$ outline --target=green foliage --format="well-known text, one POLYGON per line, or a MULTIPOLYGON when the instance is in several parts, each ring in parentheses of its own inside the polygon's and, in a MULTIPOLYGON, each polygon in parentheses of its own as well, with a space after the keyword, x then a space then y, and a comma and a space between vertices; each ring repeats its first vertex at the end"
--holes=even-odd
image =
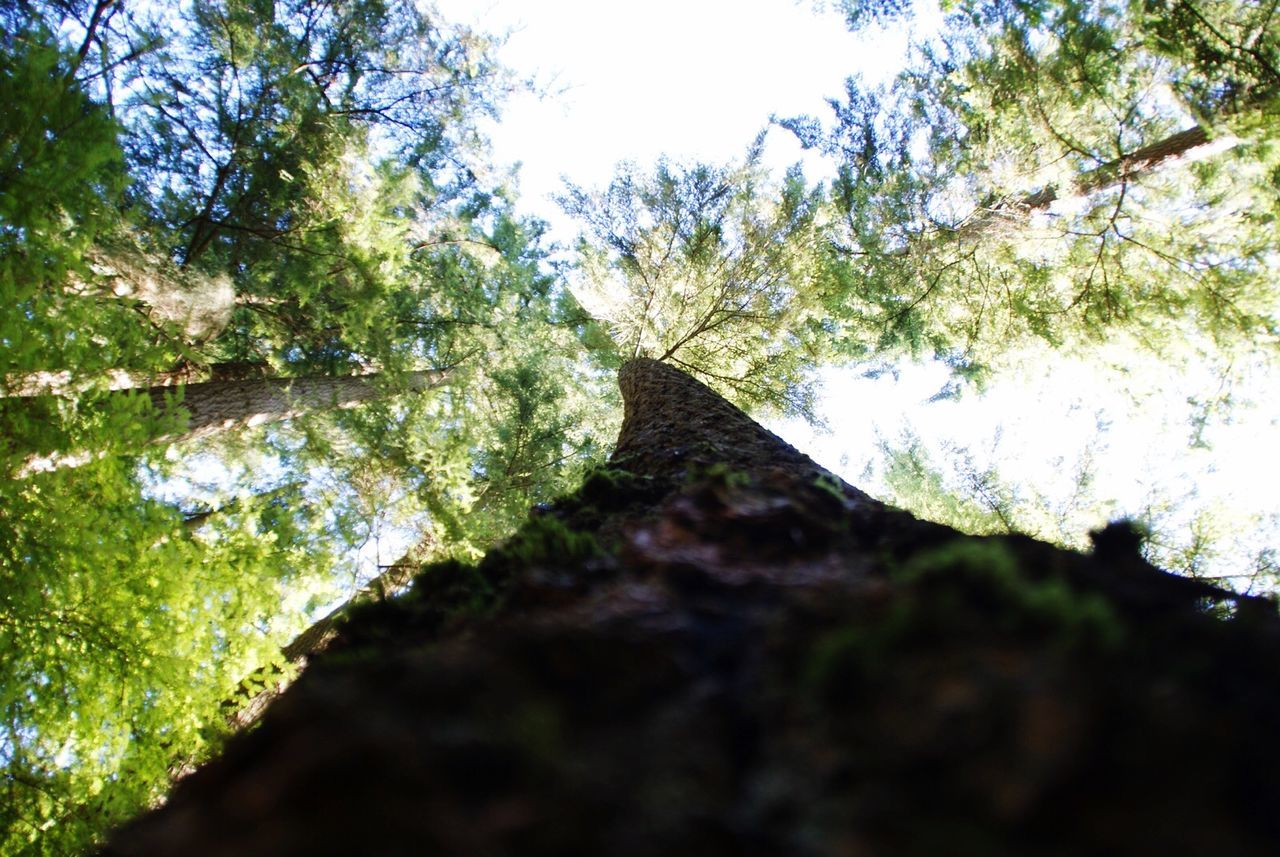
POLYGON ((848 352, 932 354, 969 373, 1000 365, 1010 350, 1036 344, 1080 349, 1124 332, 1172 364, 1273 347, 1277 326, 1269 272, 1276 258, 1275 109, 1275 28, 1263 6, 1246 3, 1175 3, 979 2, 957 2, 939 36, 918 44, 910 66, 888 88, 871 88, 851 79, 827 135, 805 118, 785 122, 807 145, 822 146, 841 163, 832 194, 838 220, 827 308, 848 352))
MULTIPOLYGON (((512 192, 491 180, 479 127, 510 82, 486 37, 445 23, 424 4, 363 1, 190 0, 176 5, 36 1, 0 6, 0 477, 0 511, 0 762, 5 770, 1 854, 73 854, 165 790, 171 775, 211 751, 246 676, 279 676, 280 648, 318 606, 363 576, 354 554, 384 528, 420 529, 432 555, 471 559, 518 530, 483 566, 456 560, 435 566, 414 585, 435 622, 485 611, 501 593, 503 564, 591 560, 601 548, 585 529, 613 505, 644 501, 653 487, 633 475, 597 469, 620 419, 611 370, 635 354, 672 361, 745 405, 806 414, 813 368, 824 361, 932 351, 970 378, 1026 342, 1073 345, 1126 331, 1163 355, 1245 351, 1277 332, 1268 268, 1276 258, 1275 36, 1247 3, 956 2, 951 26, 888 91, 851 85, 829 133, 806 121, 783 123, 841 159, 829 193, 793 170, 775 181, 763 170, 758 140, 741 166, 624 166, 605 190, 570 189, 563 205, 585 228, 570 288, 553 274, 541 224, 518 216, 512 192), (352 410, 325 412, 148 456, 149 443, 179 427, 177 408, 159 412, 139 389, 164 380, 201 379, 230 364, 275 377, 376 371, 389 395, 352 410), (1212 160, 1136 168, 1125 158, 1191 124, 1236 144, 1212 160), (578 500, 526 521, 526 509, 586 479, 578 500), (448 384, 408 396, 410 372, 448 367, 448 384)), ((957 548, 904 570, 900 587, 993 591, 1036 627, 1106 634, 1095 609, 1051 582, 1027 583, 993 549, 957 548)), ((993 471, 971 470, 979 500, 956 500, 921 461, 900 457, 890 479, 935 499, 939 514, 985 532, 1012 528, 1018 499, 993 471)), ((895 20, 909 3, 848 4, 851 26, 895 20)), ((930 619, 962 624, 969 603, 930 619)), ((1205 554, 1198 530, 1185 564, 1205 554)))
MULTIPOLYGON (((880 443, 881 462, 864 477, 878 482, 883 499, 922 518, 975 535, 1018 533, 1087 554, 1093 549, 1090 533, 1111 520, 1127 516, 1144 532, 1140 551, 1151 564, 1178 574, 1219 582, 1242 592, 1273 591, 1276 578, 1274 555, 1268 548, 1276 530, 1275 513, 1231 504, 1220 496, 1201 497, 1187 487, 1188 475, 1153 474, 1139 500, 1119 500, 1104 493, 1100 483, 1116 486, 1106 469, 1117 460, 1100 452, 1105 445, 1105 426, 1099 426, 1097 435, 1075 454, 1060 449, 1051 469, 1058 484, 1048 484, 1027 472, 1031 463, 993 448, 978 453, 945 440, 932 446, 908 430, 895 441, 880 443), (1016 478, 1012 474, 1016 465, 1023 465, 1016 478)), ((1159 458, 1165 445, 1152 436, 1153 456, 1159 458)))
POLYGON ((1179 82, 1179 94, 1203 123, 1252 121, 1249 115, 1261 106, 1274 118, 1276 97, 1280 96, 1280 39, 1273 19, 1274 11, 1265 4, 1239 2, 1235 0, 1146 0, 1141 6, 1143 28, 1152 41, 1153 51, 1171 59, 1182 69, 1179 82))
POLYGON ((759 166, 759 141, 742 166, 716 167, 700 164, 682 168, 661 161, 650 175, 623 164, 607 189, 595 192, 573 187, 561 203, 583 226, 586 231, 579 244, 574 293, 593 316, 608 324, 621 357, 647 356, 674 363, 747 407, 762 406, 792 414, 809 412, 812 394, 806 374, 822 350, 812 298, 821 193, 807 186, 797 169, 777 184, 768 181, 759 166))
POLYGON ((991 468, 977 469, 966 450, 952 450, 956 454, 947 458, 958 473, 960 485, 953 485, 944 472, 938 468, 918 438, 907 433, 896 446, 882 441, 880 445, 885 464, 882 479, 889 493, 886 499, 920 517, 953 527, 967 533, 982 535, 1023 531, 1015 520, 1009 488, 991 468))
MULTIPOLYGON (((6 392, 34 373, 73 370, 91 375, 126 364, 149 369, 167 353, 140 323, 139 312, 127 303, 76 294, 76 283, 92 276, 86 254, 109 225, 124 185, 123 158, 116 140, 117 127, 102 106, 92 103, 70 74, 71 60, 40 25, 32 25, 6 31, 0 65, 0 94, 7 106, 0 120, 0 307, 0 391, 6 392)), ((144 402, 107 398, 101 390, 90 389, 80 402, 0 397, 0 473, 13 474, 33 452, 43 454, 80 447, 124 449, 149 419, 144 402)))
MULTIPOLYGON (((420 367, 438 355, 423 326, 433 286, 421 258, 457 240, 483 246, 475 221, 492 219, 496 210, 475 179, 476 118, 490 112, 505 76, 488 58, 491 40, 439 21, 414 6, 369 0, 343 4, 196 1, 131 11, 112 4, 88 26, 72 5, 35 3, 5 12, 15 50, 5 78, 17 109, 6 116, 27 183, 7 200, 8 240, 25 242, 5 263, 25 259, 57 288, 46 289, 6 345, 29 358, 4 369, 6 381, 21 381, 24 372, 70 369, 91 379, 107 370, 152 373, 174 367, 241 361, 267 364, 278 374, 312 374, 378 366, 386 371, 420 367), (213 334, 198 341, 149 317, 143 329, 136 324, 154 295, 138 295, 138 283, 105 281, 101 264, 82 263, 103 217, 115 219, 110 252, 94 246, 94 261, 109 263, 120 256, 180 261, 167 281, 149 290, 174 293, 180 277, 227 278, 234 287, 232 306, 199 309, 230 316, 204 326, 213 334), (80 49, 60 53, 47 34, 62 33, 80 49), (50 240, 68 258, 43 260, 50 240), (62 284, 65 270, 77 275, 69 287, 62 284), (68 224, 84 224, 60 242, 68 224), (32 340, 60 319, 42 342, 32 340)), ((31 271, 14 273, 25 294, 36 287, 31 271)))
POLYGON ((826 697, 873 691, 867 687, 892 675, 898 660, 941 639, 975 640, 1021 636, 1045 641, 1062 651, 1117 652, 1124 640, 1124 626, 1102 596, 1076 591, 1063 579, 1022 565, 1023 560, 1011 545, 998 538, 963 538, 914 556, 905 566, 892 569, 893 593, 873 615, 853 617, 856 621, 817 640, 804 679, 813 693, 826 697))
POLYGON ((850 29, 855 31, 866 28, 888 26, 901 20, 913 7, 913 0, 844 0, 839 4, 845 14, 847 23, 850 29))
MULTIPOLYGON (((3 260, 2 298, 7 306, 28 306, 39 315, 35 301, 55 288, 69 272, 80 268, 84 252, 103 225, 121 188, 122 155, 116 143, 116 128, 106 111, 91 102, 69 76, 67 57, 44 29, 35 27, 5 34, 0 59, 0 92, 8 106, 0 120, 0 256, 3 260)), ((29 329, 13 325, 4 329, 8 359, 17 362, 37 345, 24 345, 29 329)), ((77 360, 90 356, 83 351, 74 355, 77 360)))
POLYGON ((489 58, 493 40, 450 26, 415 4, 194 0, 177 6, 104 4, 92 20, 78 4, 37 3, 4 6, 0 84, 6 105, 0 129, 0 469, 27 477, 0 488, 0 612, 6 789, 3 853, 75 853, 165 791, 171 774, 208 753, 247 675, 277 675, 281 648, 318 607, 357 575, 352 554, 383 527, 424 526, 443 543, 440 552, 472 557, 517 526, 530 502, 565 491, 613 433, 617 397, 605 371, 579 358, 596 326, 546 272, 539 224, 514 217, 506 190, 483 186, 478 118, 491 112, 507 77, 489 58), (143 480, 136 471, 149 441, 178 429, 177 408, 161 414, 135 390, 167 377, 203 379, 216 367, 235 365, 258 377, 377 370, 389 393, 404 393, 410 371, 450 367, 447 387, 174 449, 143 480))
POLYGON ((216 746, 222 707, 243 674, 279 658, 279 646, 297 630, 298 614, 281 614, 280 605, 314 589, 325 570, 311 553, 316 546, 281 502, 256 509, 252 504, 208 519, 197 532, 187 527, 175 508, 146 497, 126 460, 110 457, 86 466, 5 485, 0 519, 0 753, 5 777, 4 837, 0 849, 4 854, 71 854, 83 850, 110 825, 121 822, 164 792, 171 772, 203 757, 216 746))

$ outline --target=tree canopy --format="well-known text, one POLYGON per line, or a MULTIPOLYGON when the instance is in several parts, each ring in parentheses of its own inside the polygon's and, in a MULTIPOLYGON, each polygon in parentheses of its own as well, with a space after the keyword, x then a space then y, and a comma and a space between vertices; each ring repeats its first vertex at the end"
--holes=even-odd
MULTIPOLYGON (((604 187, 567 185, 559 203, 582 231, 574 248, 552 246, 544 223, 523 213, 513 171, 490 158, 483 130, 521 80, 496 60, 501 39, 450 23, 426 3, 308 0, 37 0, 0 7, 0 373, 0 765, 4 772, 0 855, 82 852, 215 748, 257 680, 288 674, 285 644, 399 559, 475 558, 603 459, 621 418, 612 372, 634 356, 671 362, 755 413, 814 418, 818 370, 933 355, 953 368, 956 391, 1060 354, 1102 361, 1100 346, 1124 343, 1170 367, 1208 362, 1227 379, 1275 359, 1280 59, 1273 3, 955 0, 938 31, 918 38, 908 67, 882 88, 852 80, 826 116, 774 120, 835 165, 832 180, 766 167, 764 133, 735 162, 622 164, 604 187)), ((959 483, 910 438, 886 451, 887 486, 906 507, 975 530, 1019 529, 1086 548, 1079 526, 991 466, 957 455, 959 483)), ((912 14, 909 2, 845 3, 852 28, 894 25, 912 14)), ((1157 530, 1170 563, 1196 574, 1196 547, 1157 530)))
POLYGON ((805 372, 825 350, 811 290, 821 237, 817 223, 823 200, 820 189, 809 188, 798 170, 790 172, 779 182, 770 180, 759 167, 759 139, 743 164, 731 166, 658 164, 650 175, 631 165, 622 165, 610 186, 597 192, 571 186, 561 205, 586 227, 577 254, 578 277, 574 292, 587 311, 608 324, 615 344, 624 357, 648 356, 684 367, 717 388, 733 392, 742 402, 799 414, 808 410, 811 394, 805 372))
POLYGON ((163 792, 171 776, 214 747, 245 676, 279 662, 281 648, 316 612, 396 558, 359 559, 358 547, 385 525, 454 554, 472 555, 506 530, 536 500, 565 489, 610 431, 609 394, 579 344, 590 323, 544 265, 540 225, 513 212, 505 175, 488 163, 477 128, 514 80, 492 60, 494 41, 411 4, 195 0, 171 6, 98 0, 5 5, 0 85, 6 106, 0 127, 0 422, 2 589, 4 853, 74 853, 163 792), (288 422, 226 417, 225 405, 266 384, 295 394, 276 409, 288 422), (353 381, 364 388, 359 409, 336 409, 353 381), (418 383, 444 369, 449 383, 418 383))
MULTIPOLYGON (((839 219, 834 242, 845 288, 832 293, 831 315, 845 318, 851 348, 897 348, 935 354, 973 372, 999 362, 1019 343, 1069 348, 1126 335, 1163 360, 1220 359, 1274 345, 1277 329, 1274 289, 1276 186, 1277 39, 1270 4, 1158 2, 961 2, 953 4, 938 33, 917 41, 910 65, 887 86, 869 87, 852 78, 828 126, 809 116, 782 121, 806 142, 836 156, 840 170, 832 192, 839 219)), ((910 3, 846 3, 851 25, 866 26, 906 14, 910 3)))

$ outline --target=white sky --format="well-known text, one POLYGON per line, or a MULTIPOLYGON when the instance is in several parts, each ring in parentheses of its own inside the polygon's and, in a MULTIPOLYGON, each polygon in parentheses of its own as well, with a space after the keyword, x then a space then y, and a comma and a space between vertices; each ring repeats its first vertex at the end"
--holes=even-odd
MULTIPOLYGON (((676 160, 722 162, 741 157, 771 115, 823 114, 826 98, 842 94, 844 81, 861 56, 868 67, 896 68, 906 40, 882 44, 884 59, 876 63, 864 44, 848 33, 836 13, 814 13, 806 0, 652 0, 643 4, 577 0, 446 0, 438 4, 447 19, 511 35, 500 56, 522 76, 531 76, 552 94, 542 99, 522 95, 506 106, 501 124, 490 129, 497 161, 521 164, 520 189, 528 209, 551 222, 563 221, 550 196, 563 191, 562 176, 587 187, 607 184, 619 160, 650 164, 664 153, 676 160)), ((784 131, 771 134, 769 156, 782 165, 801 159, 801 149, 784 131)))
MULTIPOLYGON (((880 35, 871 41, 850 36, 837 13, 816 11, 808 0, 654 0, 643 4, 582 0, 444 0, 438 4, 446 19, 511 34, 499 57, 522 76, 532 76, 554 94, 546 98, 518 97, 505 109, 502 121, 489 129, 497 161, 520 164, 521 207, 553 224, 552 237, 567 243, 574 233, 550 197, 563 191, 562 177, 587 188, 607 185, 617 161, 633 160, 644 167, 664 154, 677 161, 725 162, 740 158, 771 115, 829 115, 825 99, 841 95, 846 77, 855 71, 872 80, 890 76, 904 60, 906 37, 880 35)), ((1135 411, 1130 395, 1097 389, 1097 380, 1060 356, 1049 355, 1054 371, 1042 365, 1025 380, 955 402, 926 402, 947 380, 940 366, 903 367, 897 378, 865 379, 855 370, 827 370, 821 408, 832 431, 824 436, 797 422, 776 427, 789 440, 850 481, 874 491, 863 472, 876 455, 876 437, 896 438, 908 423, 935 449, 946 443, 968 447, 980 463, 998 463, 1005 477, 1025 480, 1043 493, 1059 492, 1075 458, 1093 438, 1099 460, 1099 495, 1115 500, 1115 513, 1138 510, 1153 492, 1177 498, 1199 495, 1191 510, 1217 504, 1232 513, 1280 513, 1280 457, 1271 454, 1280 438, 1280 414, 1263 378, 1252 394, 1257 408, 1238 408, 1234 422, 1214 429, 1212 451, 1188 449, 1188 390, 1154 369, 1145 408, 1135 411), (1100 439, 1094 430, 1099 417, 1111 427, 1100 439)), ((771 133, 767 162, 780 168, 801 158, 800 148, 783 131, 771 133)), ((805 161, 811 179, 822 173, 815 161, 805 161)), ((1213 392, 1213 379, 1198 379, 1198 389, 1213 392)))

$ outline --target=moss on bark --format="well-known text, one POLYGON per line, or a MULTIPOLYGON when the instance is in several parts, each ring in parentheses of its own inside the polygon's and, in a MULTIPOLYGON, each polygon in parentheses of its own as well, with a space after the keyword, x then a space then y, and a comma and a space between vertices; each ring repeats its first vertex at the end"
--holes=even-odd
POLYGON ((1104 853, 1273 854, 1280 845, 1280 755, 1269 735, 1280 715, 1280 626, 1271 605, 1165 575, 1124 550, 1077 555, 1020 537, 970 538, 882 505, 825 472, 699 385, 669 368, 644 360, 623 370, 628 415, 611 469, 591 476, 578 494, 538 510, 520 534, 475 566, 435 567, 419 577, 410 596, 370 606, 351 620, 341 644, 312 668, 225 757, 185 780, 166 807, 118 833, 108 853, 119 855, 513 854, 1066 855, 1104 853), (1232 604, 1225 619, 1205 607, 1232 604))

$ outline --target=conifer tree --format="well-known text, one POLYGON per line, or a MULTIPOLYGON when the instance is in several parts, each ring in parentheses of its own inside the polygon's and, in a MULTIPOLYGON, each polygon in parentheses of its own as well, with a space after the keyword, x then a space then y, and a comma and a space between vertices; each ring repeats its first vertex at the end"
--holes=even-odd
POLYGON ((627 413, 609 468, 589 477, 577 493, 533 514, 519 534, 474 566, 454 562, 425 567, 404 599, 375 603, 350 616, 340 638, 222 759, 184 780, 165 806, 117 832, 104 855, 189 855, 446 852, 510 854, 805 853, 925 854, 959 846, 983 854, 1213 850, 1234 855, 1269 854, 1280 840, 1271 807, 1280 789, 1267 729, 1280 710, 1275 605, 1166 574, 1141 561, 1130 530, 1116 525, 1097 534, 1092 556, 1062 551, 1023 537, 968 537, 885 506, 822 470, 705 387, 669 366, 645 358, 625 364, 619 377, 627 413))

